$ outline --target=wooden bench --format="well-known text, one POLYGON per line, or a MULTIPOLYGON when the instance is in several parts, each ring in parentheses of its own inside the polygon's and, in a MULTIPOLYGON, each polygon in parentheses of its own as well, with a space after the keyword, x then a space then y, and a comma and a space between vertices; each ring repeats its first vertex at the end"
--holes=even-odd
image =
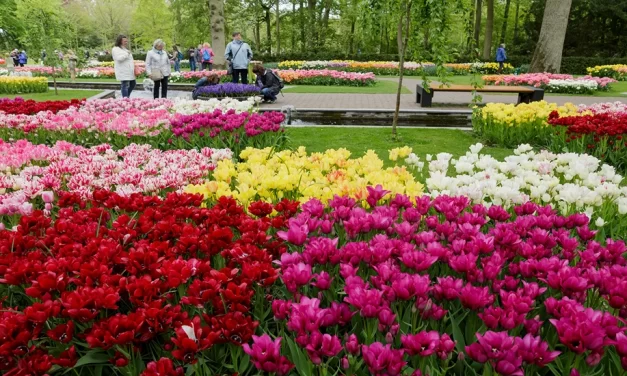
MULTIPOLYGON (((518 93, 518 104, 542 100, 544 96, 544 89, 525 86, 489 86, 487 85, 481 88, 477 88, 476 91, 486 93, 518 93)), ((475 90, 475 88, 470 85, 455 85, 441 86, 439 84, 430 83, 430 92, 427 92, 421 85, 417 85, 416 90, 416 103, 420 103, 421 107, 431 107, 432 103, 432 99, 435 91, 454 92, 471 92, 475 90)))

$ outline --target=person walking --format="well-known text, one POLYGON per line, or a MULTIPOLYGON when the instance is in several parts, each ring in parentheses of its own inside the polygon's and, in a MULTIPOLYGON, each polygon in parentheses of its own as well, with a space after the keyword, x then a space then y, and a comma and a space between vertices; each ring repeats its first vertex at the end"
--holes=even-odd
POLYGON ((173 45, 173 50, 172 54, 174 63, 174 71, 176 72, 180 72, 180 63, 183 57, 183 55, 179 50, 179 48, 175 45, 174 47, 173 45))
POLYGON ((26 53, 23 49, 19 55, 18 61, 20 66, 20 67, 24 67, 27 63, 28 58, 26 53))
POLYGON ((188 49, 188 53, 190 68, 191 71, 194 72, 196 71, 196 50, 193 46, 188 49))
POLYGON ((281 81, 275 73, 271 70, 264 67, 260 64, 258 64, 253 67, 253 72, 256 76, 256 82, 259 87, 261 87, 261 92, 264 98, 264 102, 269 103, 275 103, 277 99, 277 95, 280 91, 282 87, 281 81))
POLYGON ((202 70, 202 58, 201 54, 202 46, 200 43, 196 49, 195 54, 196 66, 199 71, 202 70))
POLYGON ((136 85, 136 79, 134 69, 134 63, 132 53, 127 49, 128 43, 128 38, 124 35, 119 35, 116 39, 115 45, 111 52, 114 63, 114 67, 116 79, 121 82, 121 92, 122 98, 129 98, 136 85))
POLYGON ((238 83, 240 76, 243 84, 248 84, 248 66, 253 56, 252 50, 248 44, 242 41, 241 32, 235 32, 232 34, 233 40, 226 46, 225 57, 229 65, 227 70, 232 76, 232 83, 238 83))
POLYGON ((505 48, 505 44, 500 44, 499 48, 497 50, 496 56, 496 60, 499 64, 499 68, 498 73, 501 74, 503 70, 505 61, 507 60, 506 52, 505 48))
POLYGON ((11 53, 10 56, 13 61, 13 63, 15 67, 19 66, 19 53, 18 49, 14 49, 11 53))
POLYGON ((201 52, 202 70, 207 70, 212 71, 213 57, 215 55, 209 43, 205 42, 202 47, 201 52))
POLYGON ((68 50, 68 52, 66 56, 68 61, 68 69, 70 73, 71 78, 71 82, 74 83, 76 78, 76 69, 78 58, 72 50, 68 50))
POLYGON ((167 98, 167 93, 168 79, 171 72, 169 58, 165 48, 165 41, 158 39, 153 42, 153 49, 148 52, 146 58, 145 67, 147 76, 151 78, 154 83, 154 88, 153 95, 154 99, 159 98, 159 90, 161 87, 161 98, 167 98))

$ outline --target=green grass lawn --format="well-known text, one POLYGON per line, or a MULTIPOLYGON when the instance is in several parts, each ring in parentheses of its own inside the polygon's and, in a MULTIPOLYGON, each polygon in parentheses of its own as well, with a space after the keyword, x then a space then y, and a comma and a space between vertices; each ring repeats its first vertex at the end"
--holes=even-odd
MULTIPOLYGON (((328 149, 347 148, 354 157, 360 157, 368 150, 374 150, 387 165, 393 164, 388 161, 388 150, 398 147, 409 146, 413 148, 413 152, 423 159, 428 154, 435 155, 442 152, 448 152, 457 157, 465 154, 471 145, 480 142, 469 131, 442 129, 418 129, 406 128, 398 129, 400 141, 393 141, 391 135, 391 128, 349 127, 345 128, 337 127, 305 127, 301 128, 291 127, 287 129, 290 148, 306 147, 308 152, 322 152, 328 149)), ((482 152, 501 159, 513 153, 511 149, 491 147, 485 147, 482 152)))
MULTIPOLYGON (((115 83, 120 83, 114 78, 78 78, 74 81, 79 82, 96 82, 115 83)), ((57 82, 70 82, 70 78, 57 78, 57 82)), ((48 78, 48 81, 51 82, 53 81, 52 78, 48 78)))
MULTIPOLYGON (((308 85, 295 85, 283 90, 284 93, 340 93, 363 94, 396 94, 398 86, 396 82, 384 80, 386 81, 377 80, 374 86, 361 87, 349 86, 330 86, 308 85)), ((410 94, 411 92, 407 88, 403 86, 402 91, 403 94, 410 94)))
POLYGON ((60 100, 81 99, 88 98, 92 96, 96 95, 102 92, 101 90, 72 90, 58 89, 58 94, 57 96, 52 88, 48 92, 44 93, 16 94, 18 95, 2 95, 0 98, 10 98, 21 97, 25 99, 32 99, 37 101, 60 100))

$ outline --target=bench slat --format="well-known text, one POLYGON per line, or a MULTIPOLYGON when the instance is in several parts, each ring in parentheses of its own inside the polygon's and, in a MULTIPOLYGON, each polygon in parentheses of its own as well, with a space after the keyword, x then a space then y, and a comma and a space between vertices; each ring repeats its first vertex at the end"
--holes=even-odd
MULTIPOLYGON (((505 86, 487 85, 482 88, 477 88, 476 91, 479 92, 510 93, 533 93, 535 89, 531 88, 522 86, 505 86)), ((434 84, 430 84, 430 89, 434 91, 446 91, 469 92, 476 90, 470 85, 456 85, 444 86, 440 87, 440 84, 434 84)))

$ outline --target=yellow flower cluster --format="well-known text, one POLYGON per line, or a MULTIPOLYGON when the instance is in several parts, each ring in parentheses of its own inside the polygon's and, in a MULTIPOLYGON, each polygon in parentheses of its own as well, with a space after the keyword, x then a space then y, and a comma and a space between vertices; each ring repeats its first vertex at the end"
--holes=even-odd
POLYGON ((304 60, 293 60, 291 61, 282 61, 278 64, 278 68, 281 69, 301 69, 303 66, 305 62, 304 60))
MULTIPOLYGON (((276 201, 284 198, 295 199, 304 202, 312 198, 317 198, 324 202, 336 195, 346 195, 363 200, 367 195, 366 186, 382 185, 393 194, 399 193, 414 197, 421 195, 424 188, 405 167, 384 168, 382 160, 372 151, 368 151, 362 158, 350 158, 350 153, 347 149, 328 150, 323 153, 308 154, 303 146, 294 151, 287 150, 276 152, 270 148, 262 149, 246 148, 240 155, 241 162, 236 164, 229 160, 220 161, 213 172, 212 179, 204 184, 188 186, 185 191, 191 193, 202 193, 207 199, 216 198, 224 195, 233 197, 243 204, 259 199, 271 201, 276 201)), ((410 149, 403 148, 398 151, 398 156, 410 149)))
POLYGON ((403 159, 403 158, 407 158, 412 152, 412 148, 407 146, 404 146, 406 147, 391 149, 393 150, 389 150, 389 160, 394 161, 395 161, 400 158, 403 159))
POLYGON ((548 125, 547 121, 549 114, 553 111, 557 110, 561 116, 572 116, 586 113, 578 113, 575 105, 571 103, 567 103, 563 106, 557 106, 557 104, 543 101, 538 102, 524 103, 517 105, 513 104, 495 103, 489 103, 480 110, 481 115, 484 120, 490 117, 496 122, 500 122, 507 125, 511 126, 538 121, 543 121, 544 125, 548 125))
POLYGON ((627 80, 627 64, 617 64, 613 65, 604 65, 592 67, 588 67, 587 70, 588 74, 592 76, 603 77, 610 77, 619 80, 627 80))
MULTIPOLYGON (((100 62, 98 65, 98 66, 103 67, 114 67, 114 61, 107 61, 105 62, 100 62)), ((145 62, 141 60, 134 60, 134 64, 136 65, 141 64, 139 65, 143 65, 145 62)))
POLYGON ((0 79, 0 94, 9 94, 32 93, 37 93, 46 92, 48 89, 48 79, 45 77, 32 77, 10 76, 2 76, 0 79))

